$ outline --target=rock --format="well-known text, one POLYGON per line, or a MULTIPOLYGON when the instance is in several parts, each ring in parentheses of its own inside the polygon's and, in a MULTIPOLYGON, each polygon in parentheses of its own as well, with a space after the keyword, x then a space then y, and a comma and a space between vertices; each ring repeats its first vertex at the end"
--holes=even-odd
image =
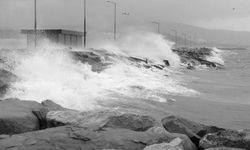
POLYGON ((3 97, 6 93, 11 84, 12 83, 18 79, 17 76, 10 72, 6 70, 2 69, 0 69, 0 97, 3 97))
POLYGON ((177 138, 173 140, 169 143, 154 144, 146 147, 142 150, 193 150, 191 149, 195 150, 197 148, 195 147, 185 147, 184 142, 182 139, 178 138, 177 138))
POLYGON ((0 101, 0 135, 3 134, 16 134, 41 129, 38 119, 34 113, 34 112, 38 112, 43 111, 43 109, 42 105, 36 102, 32 101, 22 101, 18 99, 5 99, 7 100, 0 101))
POLYGON ((244 149, 235 148, 223 147, 219 147, 215 148, 210 148, 205 150, 246 150, 244 149))
POLYGON ((217 147, 228 147, 235 148, 250 149, 250 132, 244 131, 226 130, 224 131, 222 131, 214 133, 210 133, 206 135, 201 139, 200 143, 200 147, 205 149, 217 147))
POLYGON ((134 131, 127 129, 119 129, 105 128, 105 130, 94 131, 83 128, 71 126, 64 126, 62 127, 52 128, 18 135, 14 135, 6 139, 0 140, 0 149, 14 148, 20 150, 29 150, 52 149, 56 149, 61 150, 65 149, 76 150, 94 150, 92 149, 100 150, 104 149, 135 150, 141 150, 147 146, 164 142, 168 143, 172 141, 177 138, 181 139, 181 141, 185 141, 183 146, 193 146, 192 149, 187 148, 186 150, 195 150, 195 147, 192 143, 187 136, 178 134, 171 134, 167 132, 161 127, 154 127, 144 132, 140 132, 134 131))
POLYGON ((115 128, 123 128, 130 129, 134 131, 145 131, 150 128, 159 124, 155 119, 149 116, 140 115, 136 114, 128 113, 124 113, 116 111, 104 110, 98 110, 96 111, 81 112, 73 111, 53 111, 48 113, 47 115, 47 119, 50 125, 50 126, 71 125, 75 125, 81 127, 85 127, 90 128, 94 130, 98 130, 98 129, 110 127, 115 128))
POLYGON ((50 100, 46 100, 40 103, 42 104, 42 105, 48 109, 48 111, 59 111, 70 110, 68 109, 67 109, 57 104, 50 100))
POLYGON ((221 69, 225 68, 224 67, 223 65, 215 62, 208 61, 206 57, 212 55, 212 51, 214 51, 210 48, 179 48, 177 49, 173 49, 173 53, 174 52, 180 56, 181 60, 181 62, 188 65, 187 68, 192 70, 193 68, 194 70, 195 66, 201 65, 205 65, 210 68, 221 69))
POLYGON ((187 135, 198 147, 199 143, 199 142, 202 137, 208 133, 212 133, 225 130, 225 129, 220 128, 213 126, 208 126, 201 124, 185 119, 181 117, 175 116, 169 116, 162 119, 162 124, 164 128, 168 131, 172 133, 179 133, 187 135))

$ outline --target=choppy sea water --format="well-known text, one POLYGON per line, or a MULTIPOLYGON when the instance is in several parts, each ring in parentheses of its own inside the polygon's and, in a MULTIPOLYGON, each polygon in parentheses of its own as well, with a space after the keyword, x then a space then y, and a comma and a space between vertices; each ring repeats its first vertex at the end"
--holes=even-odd
POLYGON ((62 47, 51 45, 45 45, 41 48, 28 50, 21 52, 15 50, 8 53, 4 51, 1 53, 1 57, 7 55, 7 66, 11 66, 11 71, 18 76, 20 80, 13 84, 6 98, 16 97, 25 100, 34 100, 40 102, 46 99, 51 99, 62 106, 83 111, 87 109, 94 109, 102 107, 108 107, 114 109, 126 109, 147 114, 155 117, 158 119, 170 114, 178 115, 199 122, 228 128, 239 129, 250 128, 250 51, 226 50, 218 53, 213 57, 207 59, 211 61, 224 62, 225 69, 216 70, 200 67, 195 70, 187 70, 186 68, 172 67, 163 70, 155 69, 148 69, 139 64, 131 62, 123 57, 136 56, 142 58, 148 58, 152 57, 158 64, 163 58, 167 58, 171 64, 178 64, 180 61, 177 56, 171 50, 172 43, 167 41, 161 36, 153 34, 148 34, 148 36, 136 36, 135 39, 130 36, 120 41, 121 44, 109 43, 96 48, 105 48, 104 51, 97 52, 105 62, 111 60, 112 65, 102 72, 93 72, 90 65, 77 62, 73 60, 68 54, 61 50, 56 51, 62 47), (105 56, 108 52, 109 59, 105 61, 105 56))
POLYGON ((200 95, 192 98, 183 96, 175 97, 178 101, 174 104, 170 106, 166 106, 168 110, 172 111, 172 113, 177 114, 198 121, 208 124, 218 125, 224 127, 237 129, 250 128, 250 58, 250 51, 244 50, 234 50, 230 51, 226 50, 221 53, 225 63, 225 69, 219 70, 200 70, 184 71, 185 75, 183 77, 187 84, 186 86, 200 92, 200 95))

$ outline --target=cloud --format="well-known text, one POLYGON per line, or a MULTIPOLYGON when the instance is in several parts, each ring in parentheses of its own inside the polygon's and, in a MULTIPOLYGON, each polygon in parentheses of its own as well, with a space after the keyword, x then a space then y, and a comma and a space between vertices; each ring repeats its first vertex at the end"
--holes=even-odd
MULTIPOLYGON (((113 0, 117 2, 119 27, 120 27, 126 22, 134 23, 140 21, 147 21, 156 20, 164 22, 169 21, 193 24, 200 21, 204 20, 206 21, 218 19, 226 19, 237 18, 250 17, 250 1, 248 0, 113 0), (122 11, 130 12, 130 16, 126 17, 122 15, 122 11)), ((37 0, 38 6, 38 20, 40 27, 69 27, 78 28, 82 26, 83 10, 83 0, 37 0)), ((21 28, 26 27, 31 27, 33 19, 33 0, 0 0, 0 18, 1 22, 0 27, 17 27, 21 28)), ((113 14, 113 10, 111 5, 105 2, 105 0, 87 0, 88 8, 88 21, 89 29, 98 30, 102 30, 104 29, 109 30, 112 25, 113 14)))

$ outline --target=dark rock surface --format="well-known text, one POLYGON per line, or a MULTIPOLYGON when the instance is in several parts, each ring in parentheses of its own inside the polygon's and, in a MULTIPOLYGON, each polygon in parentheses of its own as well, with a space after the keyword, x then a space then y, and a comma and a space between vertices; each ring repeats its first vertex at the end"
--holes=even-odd
POLYGON ((207 61, 206 58, 207 56, 211 56, 212 52, 211 54, 212 49, 211 48, 207 48, 203 47, 205 48, 183 48, 173 49, 174 52, 180 56, 181 60, 181 62, 188 65, 187 69, 194 69, 195 66, 201 65, 205 65, 210 68, 223 69, 224 67, 223 65, 215 62, 207 61))
POLYGON ((61 111, 70 110, 68 109, 63 107, 55 103, 51 100, 46 100, 42 102, 41 103, 44 107, 48 109, 48 111, 61 111))
POLYGON ((206 149, 206 148, 223 147, 240 148, 249 150, 250 148, 250 132, 246 130, 247 131, 224 130, 226 131, 215 132, 217 133, 211 133, 206 135, 201 139, 200 143, 200 147, 206 149))
POLYGON ((18 77, 9 71, 8 71, 4 69, 0 69, 0 97, 3 97, 6 93, 8 89, 9 87, 10 89, 11 83, 12 83, 18 80, 18 77))
POLYGON ((162 119, 162 124, 164 128, 168 131, 172 133, 179 133, 187 135, 198 147, 199 143, 199 142, 203 136, 209 133, 214 133, 218 131, 224 131, 225 129, 220 128, 213 126, 208 126, 201 124, 185 119, 181 117, 175 116, 169 116, 162 119))
POLYGON ((179 138, 176 138, 169 143, 166 143, 154 144, 146 147, 142 150, 180 150, 195 149, 194 147, 188 147, 185 145, 185 141, 179 138))
POLYGON ((22 133, 37 130, 48 128, 46 116, 49 111, 52 110, 68 110, 55 103, 51 101, 45 101, 41 104, 37 102, 33 101, 28 101, 16 99, 8 99, 0 101, 0 135, 5 134, 9 135, 22 133))
POLYGON ((51 126, 70 125, 75 125, 77 126, 90 128, 94 130, 98 130, 102 128, 112 127, 113 128, 122 128, 129 129, 135 131, 145 131, 150 128, 159 125, 159 123, 153 118, 149 116, 140 115, 131 113, 124 113, 116 111, 106 110, 100 110, 96 111, 81 112, 73 111, 53 111, 48 113, 47 115, 47 119, 49 123, 51 126))
POLYGON ((167 132, 161 127, 154 127, 144 132, 138 132, 126 129, 121 129, 105 128, 105 130, 95 131, 89 130, 82 128, 70 126, 66 126, 62 127, 53 128, 34 132, 10 136, 12 137, 0 140, 0 149, 7 149, 9 148, 21 150, 41 150, 39 149, 48 150, 54 149, 61 150, 69 149, 72 150, 94 150, 110 149, 135 150, 141 150, 147 146, 164 142, 168 143, 172 141, 178 137, 183 141, 183 146, 185 150, 195 150, 196 148, 192 143, 187 136, 179 134, 171 134, 167 132))
POLYGON ((222 147, 219 147, 215 148, 210 148, 205 150, 246 150, 244 149, 236 148, 222 147))
POLYGON ((15 134, 20 133, 37 130, 40 129, 39 121, 35 114, 32 112, 38 112, 42 110, 43 109, 42 105, 36 102, 32 101, 21 101, 18 99, 9 99, 1 101, 0 102, 0 134, 15 134))

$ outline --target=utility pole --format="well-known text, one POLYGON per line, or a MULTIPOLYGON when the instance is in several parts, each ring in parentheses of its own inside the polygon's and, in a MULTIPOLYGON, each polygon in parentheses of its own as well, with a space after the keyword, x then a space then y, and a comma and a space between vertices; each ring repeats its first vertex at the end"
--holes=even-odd
POLYGON ((110 1, 106 1, 109 3, 113 4, 114 6, 114 40, 116 40, 116 36, 117 24, 117 6, 116 2, 110 1))
POLYGON ((37 43, 37 0, 34 0, 34 33, 35 31, 34 36, 34 45, 36 49, 37 43))
POLYGON ((160 22, 153 21, 152 23, 157 25, 157 30, 160 35, 160 22))
POLYGON ((87 36, 87 28, 86 25, 87 27, 87 23, 86 10, 86 6, 87 8, 86 4, 86 0, 84 0, 84 49, 86 47, 86 43, 87 39, 86 40, 87 36))
POLYGON ((178 44, 177 41, 178 43, 177 38, 177 30, 173 29, 172 30, 175 34, 175 42, 176 48, 178 48, 178 44))

